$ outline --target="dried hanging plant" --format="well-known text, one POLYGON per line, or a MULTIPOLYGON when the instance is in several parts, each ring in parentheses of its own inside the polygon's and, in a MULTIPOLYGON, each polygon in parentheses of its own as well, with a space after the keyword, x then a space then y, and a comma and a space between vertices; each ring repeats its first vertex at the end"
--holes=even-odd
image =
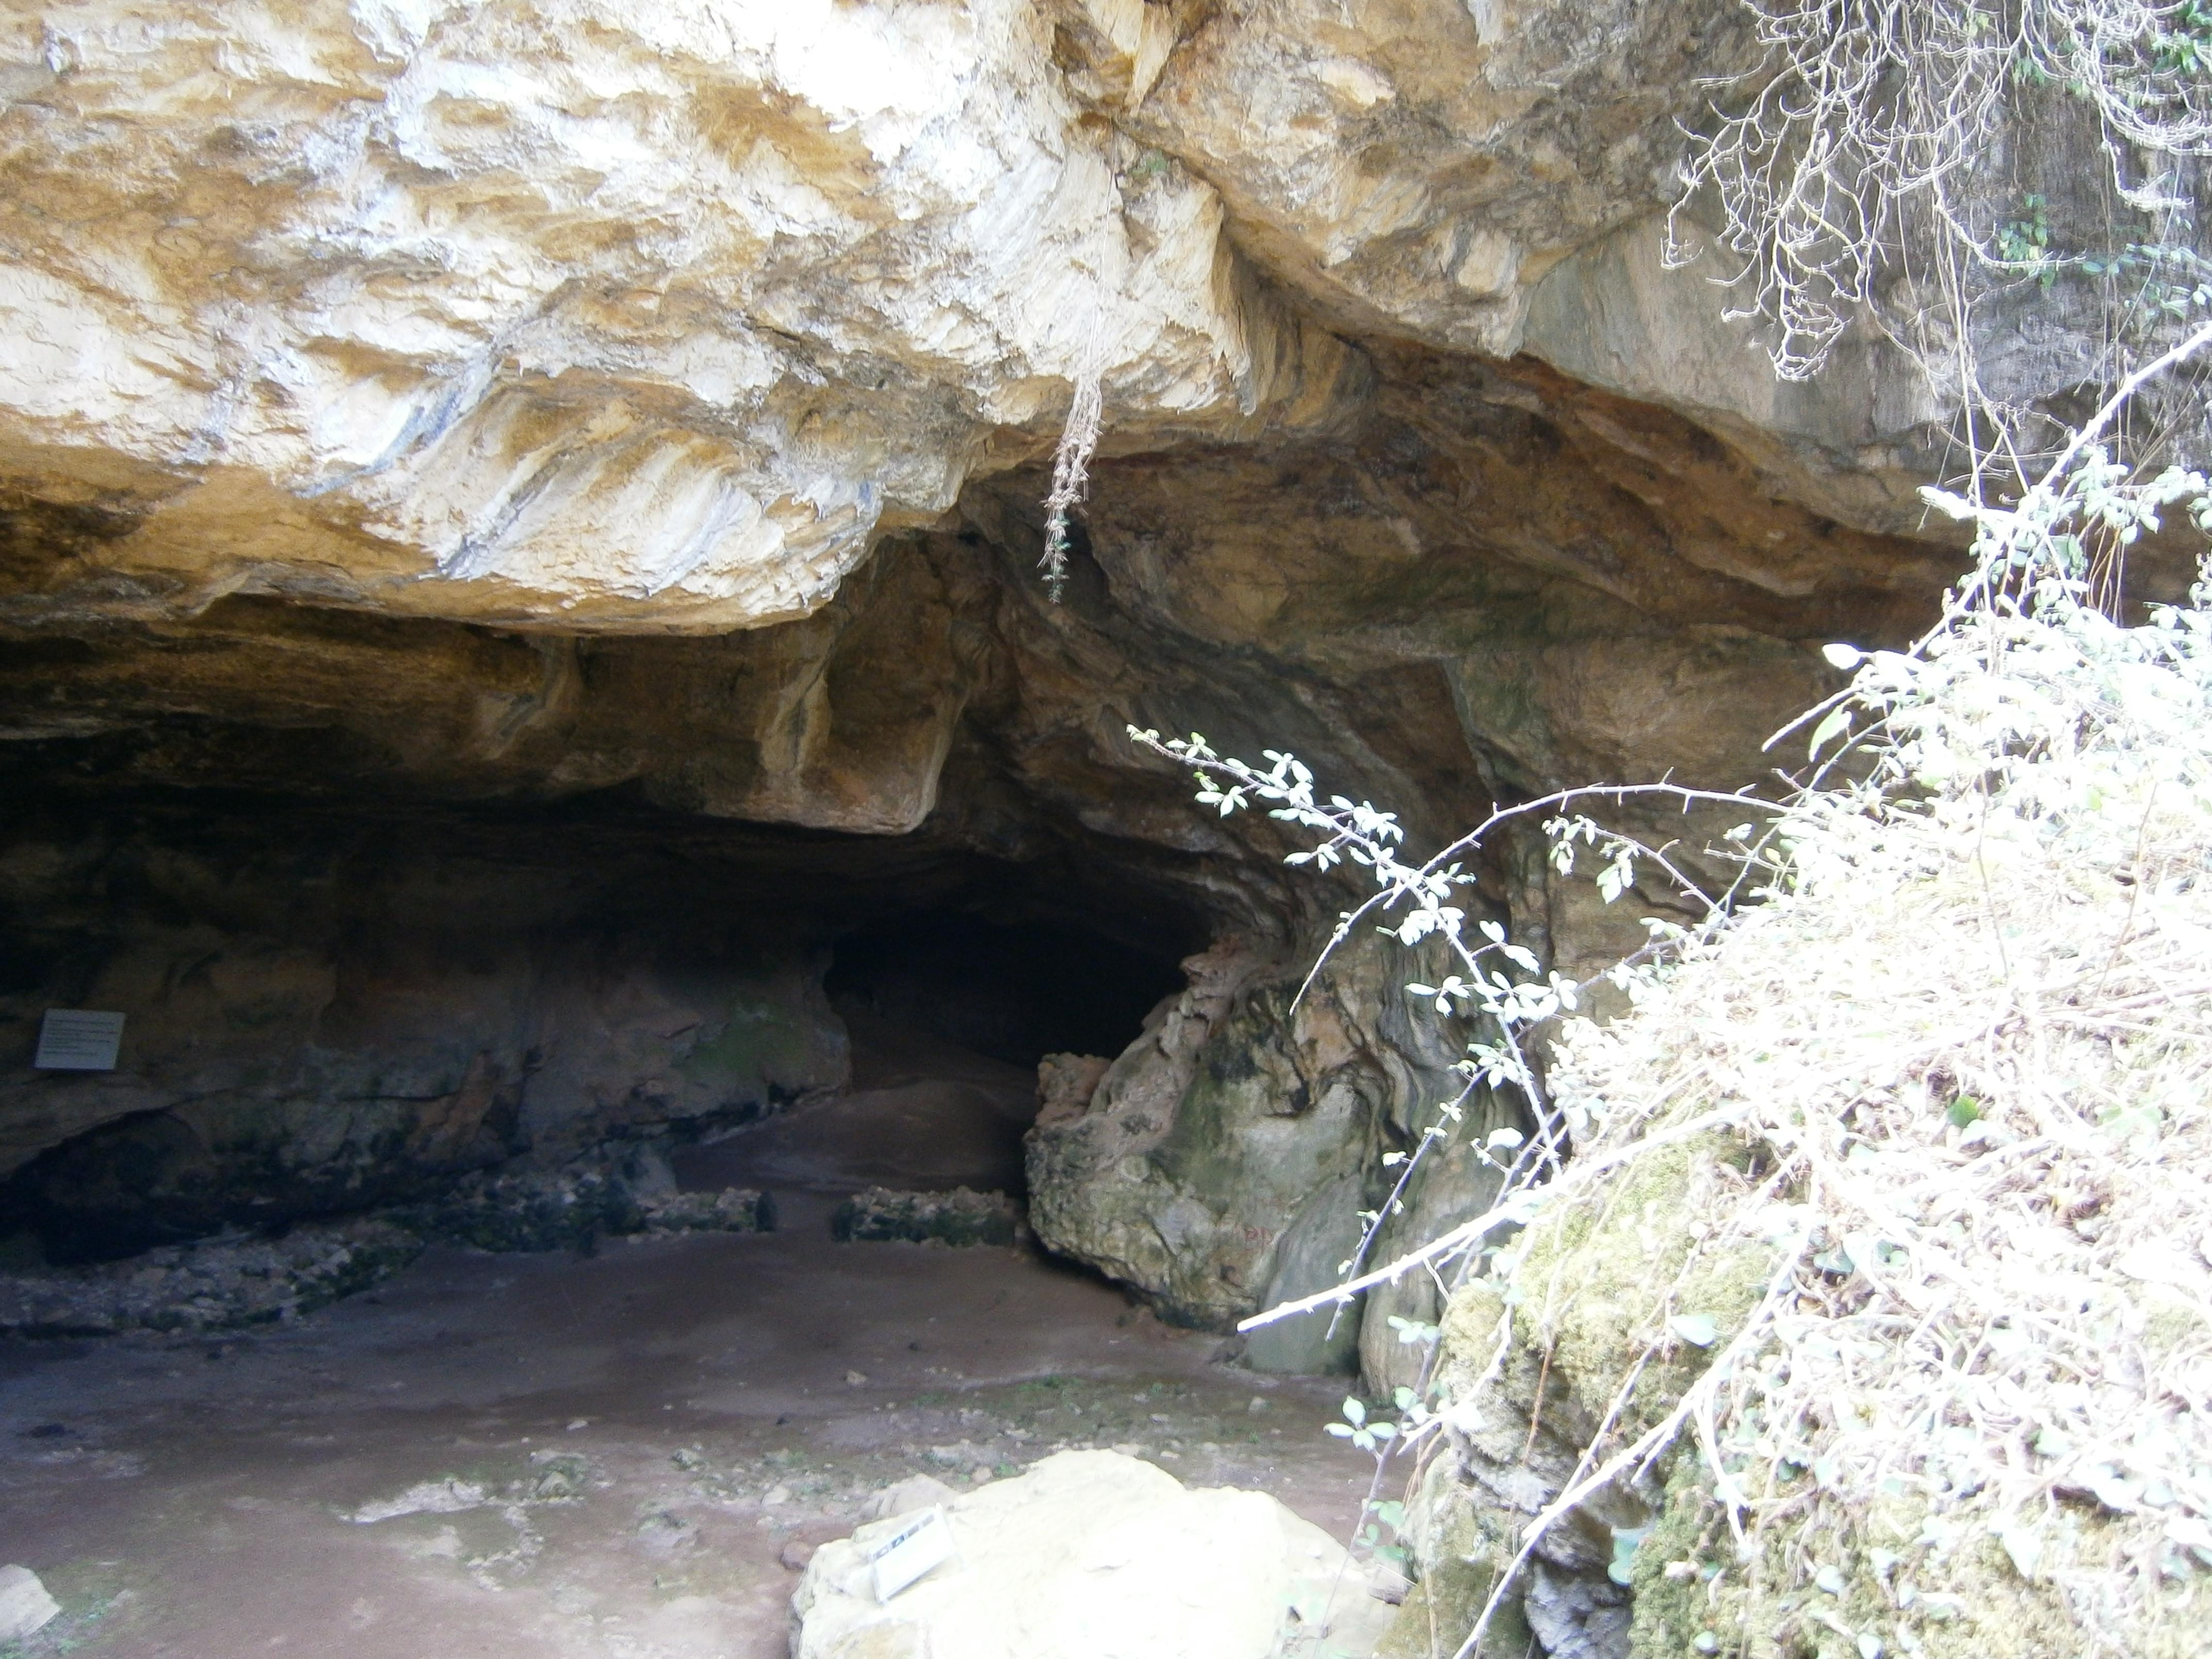
POLYGON ((1048 592, 1054 603, 1058 603, 1066 582, 1070 514, 1088 495, 1088 466, 1099 439, 1103 406, 1100 372, 1094 356, 1076 375, 1073 404, 1055 450, 1052 488, 1045 501, 1048 514, 1043 551, 1039 562, 1048 592))

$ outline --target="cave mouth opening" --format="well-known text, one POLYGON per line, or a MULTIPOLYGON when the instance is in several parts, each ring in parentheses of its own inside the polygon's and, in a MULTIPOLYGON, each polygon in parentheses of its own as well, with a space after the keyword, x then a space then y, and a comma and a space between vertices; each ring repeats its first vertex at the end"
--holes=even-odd
POLYGON ((1072 1069, 1091 1079, 1139 1036, 1152 1011, 1185 986, 1175 954, 1124 943, 1088 927, 1079 913, 1050 920, 1000 920, 980 900, 972 905, 936 905, 876 916, 836 939, 822 986, 850 1042, 850 1081, 834 1098, 808 1102, 790 1114, 738 1127, 725 1138, 677 1152, 672 1167, 687 1188, 748 1187, 844 1198, 868 1187, 927 1194, 962 1188, 1026 1201, 1024 1139, 1040 1109, 1040 1063, 1051 1054, 1079 1057, 1072 1069))
POLYGON ((1112 1057, 1128 1045, 1158 1002, 1183 988, 1183 977, 1173 957, 1131 946, 1075 923, 1002 922, 968 910, 934 908, 874 921, 837 939, 824 988, 839 1013, 897 1023, 1003 1062, 1031 1069, 1054 1052, 1112 1057))
POLYGON ((59 792, 0 837, 0 1037, 13 1052, 0 1072, 0 1264, 115 1262, 161 1246, 406 1211, 503 1175, 617 1163, 685 1188, 989 1190, 1023 1199, 1021 1139, 1037 1110, 1038 1062, 1050 1053, 1114 1057, 1135 1039, 1209 929, 1158 881, 1079 879, 1091 849, 1071 843, 1027 863, 990 858, 937 835, 866 836, 708 820, 609 797, 526 806, 59 792), (39 1071, 31 1064, 47 1008, 119 1011, 126 1035, 112 1073, 39 1071))
MULTIPOLYGON (((839 1241, 835 1217, 866 1188, 1019 1191, 1043 1054, 1121 1053, 1223 919, 1166 859, 1066 836, 1016 860, 941 839, 766 830, 610 804, 554 811, 152 799, 69 803, 58 796, 0 830, 0 1079, 15 1146, 46 1136, 0 1203, 9 1223, 32 1186, 87 1256, 149 1252, 72 1267, 0 1260, 0 1324, 38 1340, 0 1340, 0 1559, 58 1563, 52 1587, 72 1598, 130 1594, 116 1639, 182 1631, 195 1652, 256 1652, 278 1641, 362 1655, 559 1645, 582 1609, 667 1651, 767 1658, 787 1650, 793 1553, 851 1533, 893 1487, 972 1490, 1062 1448, 1144 1447, 1194 1483, 1263 1486, 1348 1530, 1371 1474, 1317 1431, 1337 1407, 1341 1380, 1250 1375, 1227 1364, 1219 1336, 1164 1324, 1100 1273, 1026 1248, 955 1248, 948 1237, 839 1241), (672 1206, 757 1188, 777 1200, 774 1227, 657 1226, 590 1239, 548 1231, 532 1249, 443 1237, 380 1269, 367 1255, 404 1206, 611 1155, 652 1166, 672 1206), (27 1065, 45 1007, 116 1009, 127 1016, 115 1073, 40 1073, 27 1065), (175 1515, 235 1516, 215 1558, 175 1515)), ((573 1181, 531 1200, 567 1215, 592 1194, 573 1181)))

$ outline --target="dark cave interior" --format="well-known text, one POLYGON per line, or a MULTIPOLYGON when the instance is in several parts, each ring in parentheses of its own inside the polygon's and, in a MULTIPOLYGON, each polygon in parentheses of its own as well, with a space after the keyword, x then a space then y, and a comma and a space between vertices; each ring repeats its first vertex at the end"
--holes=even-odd
POLYGON ((264 1232, 420 1200, 489 1167, 550 1168, 615 1145, 682 1147, 853 1087, 855 1045, 845 1014, 866 1025, 877 1063, 903 1033, 1033 1073, 1047 1052, 1118 1053, 1182 979, 1176 961, 1206 941, 1206 922, 1158 890, 1115 884, 1109 865, 1077 881, 1060 861, 996 861, 929 836, 867 836, 717 822, 613 796, 495 806, 180 791, 120 793, 49 787, 26 794, 0 848, 0 1077, 19 1135, 45 1145, 0 1164, 0 1234, 55 1262, 97 1261, 240 1228, 264 1232), (30 1066, 45 1009, 109 1008, 126 1015, 119 1066, 110 1073, 39 1072, 30 1066))

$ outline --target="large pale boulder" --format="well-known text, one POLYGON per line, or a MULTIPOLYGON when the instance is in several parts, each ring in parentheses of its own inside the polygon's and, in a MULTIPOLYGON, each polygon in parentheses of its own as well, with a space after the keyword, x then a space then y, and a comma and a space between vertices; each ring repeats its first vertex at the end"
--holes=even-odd
POLYGON ((868 1555, 900 1528, 898 1517, 877 1522, 815 1553, 793 1598, 793 1659, 906 1659, 957 1655, 962 1659, 1269 1659, 1369 1653, 1389 1618, 1340 1544, 1266 1493, 1231 1489, 1188 1489, 1158 1467, 1109 1451, 1066 1451, 1043 1460, 1022 1476, 987 1486, 945 1506, 957 1554, 886 1603, 875 1600, 868 1555))
POLYGON ((17 1564, 0 1567, 0 1643, 14 1643, 27 1638, 58 1616, 61 1608, 32 1571, 17 1564))

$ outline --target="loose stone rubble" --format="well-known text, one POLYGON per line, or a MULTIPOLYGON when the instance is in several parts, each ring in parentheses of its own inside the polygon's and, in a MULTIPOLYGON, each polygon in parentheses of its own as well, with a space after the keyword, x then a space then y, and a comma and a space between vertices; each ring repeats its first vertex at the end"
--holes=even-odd
POLYGON ((663 1159, 641 1149, 624 1156, 586 1160, 558 1170, 472 1175, 440 1199, 394 1210, 393 1218, 432 1242, 493 1251, 592 1249, 602 1237, 707 1231, 746 1232, 773 1231, 776 1216, 772 1195, 735 1188, 712 1194, 678 1192, 663 1159))
POLYGON ((773 1195, 744 1188, 680 1193, 656 1155, 633 1152, 626 1160, 584 1163, 562 1170, 471 1177, 438 1200, 337 1222, 304 1224, 274 1237, 234 1234, 158 1249, 120 1261, 85 1266, 27 1267, 0 1274, 0 1333, 32 1336, 98 1335, 125 1332, 215 1330, 294 1318, 381 1282, 434 1243, 494 1251, 590 1250, 605 1237, 665 1236, 691 1231, 772 1231, 776 1219, 773 1195))
POLYGON ((841 1243, 900 1241, 933 1242, 953 1246, 1015 1244, 1025 1233, 1019 1205, 1003 1193, 978 1193, 962 1187, 945 1193, 900 1192, 873 1187, 845 1200, 833 1217, 833 1234, 841 1243))
POLYGON ((410 1262, 423 1249, 422 1238, 386 1220, 358 1219, 300 1226, 280 1238, 224 1237, 162 1248, 120 1262, 0 1273, 0 1332, 32 1336, 96 1335, 135 1330, 191 1331, 222 1328, 292 1318, 371 1285, 410 1262))

